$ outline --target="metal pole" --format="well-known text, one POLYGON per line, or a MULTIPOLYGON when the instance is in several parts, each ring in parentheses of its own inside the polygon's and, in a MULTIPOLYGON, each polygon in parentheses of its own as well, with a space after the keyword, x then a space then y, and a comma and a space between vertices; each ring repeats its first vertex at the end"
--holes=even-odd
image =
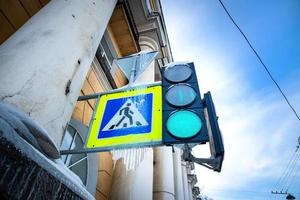
POLYGON ((131 69, 130 79, 129 80, 128 87, 129 87, 135 82, 136 70, 137 59, 135 59, 135 62, 131 69))
MULTIPOLYGON (((109 91, 98 93, 91 94, 89 95, 79 96, 77 100, 78 101, 85 101, 90 99, 94 99, 98 98, 98 97, 103 95, 115 93, 125 91, 129 89, 129 86, 127 86, 117 89, 109 91)), ((133 87, 137 89, 140 88, 149 87, 161 85, 161 81, 159 81, 145 85, 141 85, 135 86, 133 87)))
POLYGON ((163 146, 162 142, 147 142, 143 143, 139 143, 139 146, 132 146, 128 145, 116 146, 107 147, 95 148, 86 149, 86 148, 79 149, 65 150, 61 150, 60 153, 61 155, 74 154, 91 153, 103 152, 110 151, 113 149, 115 150, 135 148, 143 148, 157 146, 163 146))

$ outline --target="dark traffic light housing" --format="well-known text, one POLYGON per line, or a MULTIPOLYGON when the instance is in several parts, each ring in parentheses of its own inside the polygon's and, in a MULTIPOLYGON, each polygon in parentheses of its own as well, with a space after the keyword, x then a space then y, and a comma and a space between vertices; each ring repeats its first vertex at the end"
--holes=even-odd
POLYGON ((201 98, 195 68, 193 63, 172 63, 162 68, 163 113, 163 144, 167 145, 189 143, 205 143, 209 141, 204 113, 204 109, 201 98))
POLYGON ((203 100, 204 107, 204 111, 207 124, 209 139, 210 150, 211 152, 212 157, 219 161, 215 165, 214 170, 220 172, 221 170, 225 152, 224 147, 222 135, 219 126, 218 122, 218 118, 216 114, 215 107, 213 102, 212 97, 210 92, 208 92, 204 94, 204 102, 203 100))

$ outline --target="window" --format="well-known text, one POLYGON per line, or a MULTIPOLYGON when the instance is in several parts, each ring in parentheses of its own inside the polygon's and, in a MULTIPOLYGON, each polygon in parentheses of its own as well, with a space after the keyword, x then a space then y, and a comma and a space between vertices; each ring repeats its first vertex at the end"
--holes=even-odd
MULTIPOLYGON (((98 173, 98 158, 97 154, 89 154, 84 153, 80 154, 74 154, 62 155, 62 160, 67 167, 77 175, 79 176, 88 191, 93 195, 95 194, 96 190, 97 179, 98 173)), ((76 120, 72 119, 71 120, 68 125, 68 127, 64 135, 61 145, 61 150, 82 149, 84 146, 84 141, 86 140, 88 129, 80 122, 76 120)))
POLYGON ((146 0, 146 5, 149 16, 150 15, 155 11, 154 1, 152 0, 146 0))
POLYGON ((108 68, 111 74, 114 74, 115 70, 115 66, 113 61, 118 57, 109 34, 107 30, 106 30, 102 38, 96 54, 97 55, 98 53, 98 59, 99 57, 102 61, 101 63, 105 65, 106 68, 108 68))
MULTIPOLYGON (((86 185, 87 179, 87 154, 69 154, 67 155, 62 155, 62 159, 65 165, 76 174, 79 176, 82 181, 84 185, 86 185)), ((84 143, 82 138, 75 128, 69 125, 66 132, 62 142, 61 149, 66 150, 80 149, 83 147, 84 143)))
POLYGON ((106 58, 109 64, 111 65, 113 63, 114 57, 111 51, 110 50, 110 49, 106 40, 105 41, 105 37, 104 36, 101 40, 101 43, 100 43, 103 53, 102 52, 103 56, 106 56, 106 58))

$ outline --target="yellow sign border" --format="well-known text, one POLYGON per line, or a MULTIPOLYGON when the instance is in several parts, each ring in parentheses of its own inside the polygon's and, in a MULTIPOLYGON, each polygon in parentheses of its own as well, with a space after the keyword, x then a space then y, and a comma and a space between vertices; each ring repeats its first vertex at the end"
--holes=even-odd
POLYGON ((113 147, 117 146, 137 144, 156 142, 162 142, 162 86, 151 86, 132 88, 128 90, 119 92, 102 95, 98 101, 97 107, 90 124, 89 135, 87 139, 86 148, 98 148, 113 147), (145 94, 150 94, 153 93, 152 110, 151 132, 147 133, 137 134, 130 134, 128 135, 109 138, 103 138, 99 139, 98 136, 99 130, 102 120, 106 105, 108 100, 130 97, 145 94))

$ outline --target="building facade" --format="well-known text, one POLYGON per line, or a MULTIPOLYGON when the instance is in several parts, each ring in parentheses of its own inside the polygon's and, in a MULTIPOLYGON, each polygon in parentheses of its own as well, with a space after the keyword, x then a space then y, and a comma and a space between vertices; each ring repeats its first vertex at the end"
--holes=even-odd
MULTIPOLYGON (((160 80, 160 68, 173 61, 172 54, 164 19, 160 0, 68 0, 62 1, 34 0, 30 1, 18 0, 0 0, 0 7, 0 96, 1 102, 11 105, 22 111, 47 131, 59 149, 64 150, 82 148, 86 140, 88 128, 96 103, 96 99, 82 100, 78 97, 112 90, 126 85, 128 81, 114 61, 118 59, 138 52, 142 50, 159 52, 156 59, 137 81, 137 84, 149 83, 160 80)), ((135 149, 89 154, 62 155, 62 161, 65 166, 78 175, 87 191, 97 199, 177 199, 181 200, 196 199, 199 194, 199 188, 194 187, 198 179, 192 174, 193 164, 182 161, 180 149, 167 147, 135 149)))

